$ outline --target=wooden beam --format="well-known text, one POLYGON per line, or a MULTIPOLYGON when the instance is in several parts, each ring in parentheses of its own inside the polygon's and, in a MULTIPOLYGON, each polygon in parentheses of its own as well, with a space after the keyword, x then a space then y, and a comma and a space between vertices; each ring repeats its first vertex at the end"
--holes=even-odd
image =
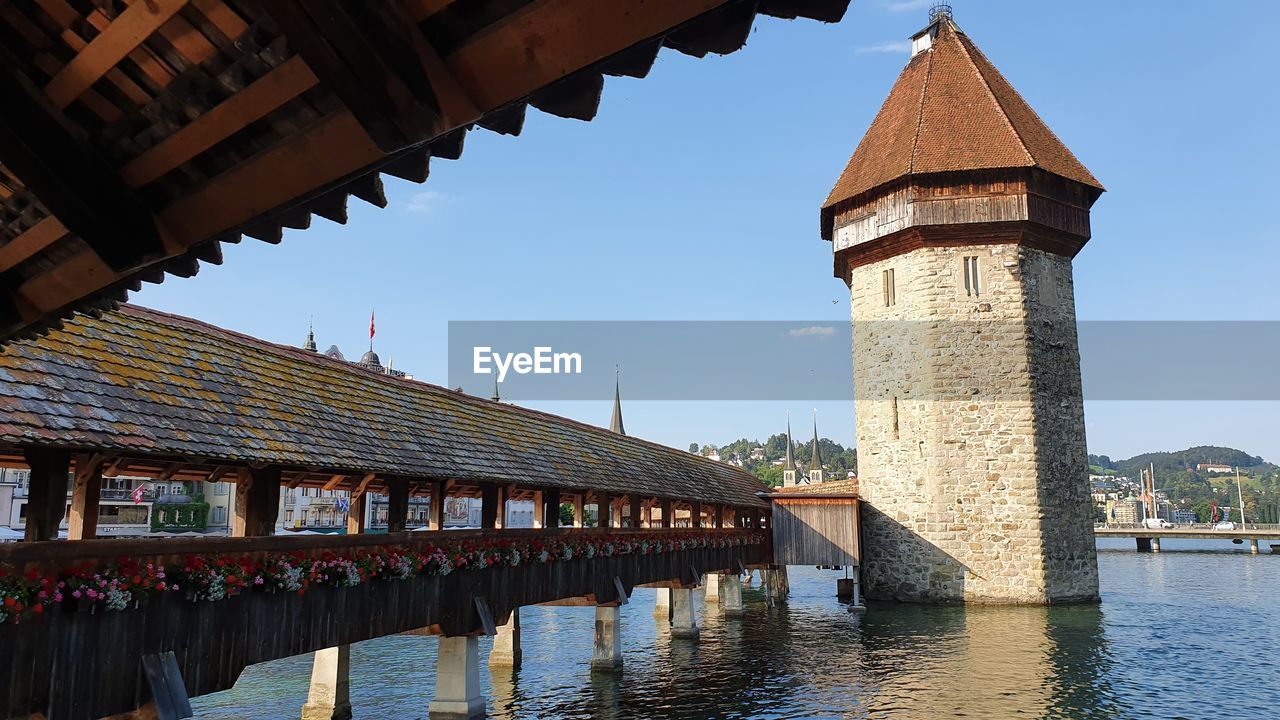
POLYGON ((28 509, 24 540, 28 542, 51 540, 57 537, 59 526, 64 516, 67 504, 67 482, 70 463, 70 453, 64 450, 29 447, 24 449, 24 456, 30 469, 28 509))
POLYGON ((264 468, 248 468, 241 471, 235 498, 235 521, 233 525, 233 536, 240 537, 268 536, 273 534, 278 513, 281 483, 281 469, 277 466, 268 466, 264 468))
POLYGON ((4 272, 23 262, 67 235, 67 230, 56 217, 50 216, 42 220, 7 243, 0 247, 0 272, 4 272))
POLYGON ((186 0, 150 0, 134 4, 126 9, 66 65, 44 88, 45 93, 56 107, 65 108, 143 42, 186 4, 186 0))
POLYGON ((429 530, 434 531, 443 530, 445 518, 444 509, 446 490, 445 482, 441 481, 435 481, 431 483, 431 491, 429 507, 429 530))
POLYGON ((644 526, 643 507, 643 503, 640 497, 636 495, 632 495, 629 499, 630 528, 634 529, 638 529, 644 526))
MULTIPOLYGON (((82 135, 72 130, 62 115, 45 101, 8 54, 0 51, 0 97, 5 97, 5 110, 0 115, 0 160, 41 202, 66 230, 76 234, 114 271, 126 270, 163 256, 164 249, 152 213, 120 179, 115 170, 82 135)), ((52 225, 45 228, 48 240, 58 228, 52 225)))
POLYGON ((366 528, 366 511, 368 499, 367 494, 361 493, 360 495, 351 497, 349 509, 347 514, 346 525, 346 531, 348 535, 360 534, 365 532, 366 528))
POLYGON ((496 529, 501 495, 499 487, 490 483, 486 483, 481 486, 481 497, 482 501, 481 514, 481 529, 496 529))
POLYGON ((351 493, 353 499, 364 495, 370 485, 377 477, 376 472, 367 474, 357 482, 352 478, 353 486, 351 493))
POLYGON ((407 478, 391 477, 386 480, 388 495, 388 533, 405 532, 409 511, 408 503, 409 495, 409 487, 407 478))
POLYGON ((558 529, 560 525, 561 494, 559 490, 547 490, 541 492, 540 500, 544 508, 542 516, 543 521, 542 526, 547 529, 558 529))
POLYGON ((674 502, 670 499, 662 499, 659 504, 661 513, 660 522, 660 527, 664 529, 669 529, 674 527, 674 502))
POLYGON ((398 2, 367 3, 338 0, 309 0, 305 4, 291 0, 263 0, 265 9, 325 86, 344 103, 383 152, 391 153, 429 139, 442 132, 440 105, 418 53, 417 44, 423 42, 420 32, 398 2))
POLYGON ((317 79, 300 56, 295 56, 268 73, 126 164, 120 171, 121 178, 129 187, 137 188, 157 179, 288 102, 316 85, 317 79))
POLYGON ((73 477, 72 498, 68 520, 68 540, 95 539, 97 534, 101 488, 102 470, 107 461, 107 457, 99 453, 76 455, 75 472, 73 477))
POLYGON ((323 485, 322 489, 331 491, 337 489, 348 480, 348 476, 344 474, 335 474, 323 485))

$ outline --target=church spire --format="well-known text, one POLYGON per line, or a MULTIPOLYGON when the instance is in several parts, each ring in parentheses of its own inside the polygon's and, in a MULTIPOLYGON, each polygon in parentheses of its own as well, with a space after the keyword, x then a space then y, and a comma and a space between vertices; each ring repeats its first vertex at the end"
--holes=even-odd
POLYGON ((816 424, 816 408, 813 414, 813 446, 810 470, 821 467, 822 461, 820 453, 818 432, 816 424))
POLYGON ((620 371, 615 367, 615 396, 614 403, 610 425, 610 430, 622 435, 626 434, 624 428, 620 400, 620 371))
POLYGON ((786 448, 786 456, 783 468, 783 487, 791 487, 797 484, 796 480, 797 472, 794 455, 794 442, 793 444, 790 422, 790 415, 788 412, 787 417, 786 448))

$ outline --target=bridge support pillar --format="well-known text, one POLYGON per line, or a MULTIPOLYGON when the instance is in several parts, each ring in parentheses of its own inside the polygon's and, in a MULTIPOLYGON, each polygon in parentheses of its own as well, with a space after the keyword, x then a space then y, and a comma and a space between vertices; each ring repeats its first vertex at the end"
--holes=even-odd
POLYGON ((697 638, 700 632, 697 622, 696 606, 693 589, 675 588, 671 591, 671 607, 672 611, 671 628, 671 636, 676 637, 697 638))
POLYGON ((620 606, 596 606, 593 653, 590 666, 593 671, 617 671, 622 669, 623 665, 620 620, 620 606))
POLYGON ((1258 539, 1254 538, 1250 540, 1250 549, 1252 554, 1259 554, 1259 543, 1258 539))
POLYGON ((1137 552, 1151 552, 1152 548, 1152 539, 1148 537, 1137 537, 1136 542, 1137 552))
POLYGON ((720 574, 716 573, 706 573, 703 577, 704 583, 705 599, 705 603, 711 603, 720 604, 720 574))
POLYGON ((722 598, 721 607, 726 618, 740 618, 746 615, 742 592, 742 576, 735 572, 725 574, 722 589, 722 598))
POLYGON ((520 621, 518 608, 513 610, 508 620, 505 624, 498 626, 489 657, 488 663, 491 668, 500 667, 519 668, 522 658, 520 621))
POLYGON ((314 656, 311 680, 306 704, 301 708, 301 720, 347 720, 352 717, 349 692, 349 671, 350 645, 342 645, 317 651, 314 656))
POLYGON ((670 619, 671 613, 671 589, 667 588, 657 588, 656 593, 654 613, 654 618, 666 619, 670 619))
POLYGON ((789 591, 789 580, 786 566, 771 566, 764 578, 766 597, 771 604, 785 602, 789 591))
POLYGON ((428 713, 430 720, 467 720, 484 716, 487 710, 485 700, 480 690, 478 647, 478 638, 473 636, 459 637, 442 637, 439 641, 435 698, 429 703, 428 713))
POLYGON ((1161 553, 1161 546, 1160 544, 1161 540, 1159 537, 1151 538, 1151 551, 1154 553, 1161 553))

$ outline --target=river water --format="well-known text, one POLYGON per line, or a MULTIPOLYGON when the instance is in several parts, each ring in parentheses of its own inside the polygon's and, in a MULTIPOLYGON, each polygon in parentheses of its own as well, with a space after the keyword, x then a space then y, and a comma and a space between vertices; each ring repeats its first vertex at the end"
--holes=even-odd
MULTIPOLYGON (((638 589, 623 611, 625 671, 613 676, 589 672, 594 616, 592 608, 522 608, 524 663, 517 673, 481 671, 491 718, 902 718, 1153 718, 1280 719, 1280 559, 1221 542, 1165 540, 1162 554, 1136 554, 1132 540, 1101 540, 1099 558, 1103 602, 1099 606, 1048 608, 973 608, 872 604, 865 616, 851 613, 834 598, 836 572, 792 566, 790 601, 780 608, 768 609, 758 584, 747 589, 748 618, 726 622, 714 608, 704 614, 700 641, 671 640, 652 616, 653 590, 638 589)), ((352 647, 352 703, 356 719, 424 719, 434 683, 435 639, 397 636, 368 641, 352 647)), ((234 689, 193 700, 198 719, 250 718, 296 720, 307 692, 310 655, 249 667, 234 689)))

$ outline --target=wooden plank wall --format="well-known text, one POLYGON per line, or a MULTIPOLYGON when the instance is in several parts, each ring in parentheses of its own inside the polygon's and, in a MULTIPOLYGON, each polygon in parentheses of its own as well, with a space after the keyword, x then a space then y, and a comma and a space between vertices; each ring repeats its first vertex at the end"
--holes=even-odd
POLYGON ((471 634, 481 630, 473 599, 483 596, 500 623, 518 606, 591 595, 606 603, 615 598, 615 576, 629 592, 638 585, 671 580, 692 585, 694 572, 735 571, 740 565, 770 563, 768 543, 758 545, 610 557, 455 572, 445 576, 419 576, 403 581, 374 581, 351 588, 314 587, 304 594, 249 592, 217 602, 192 602, 172 594, 160 594, 138 609, 90 613, 59 608, 33 622, 0 625, 0 717, 23 717, 40 712, 49 720, 90 720, 133 710, 149 699, 139 661, 143 655, 173 650, 191 697, 230 688, 247 665, 431 626, 448 636, 471 634))
POLYGON ((774 500, 773 526, 774 562, 781 565, 857 565, 860 557, 858 519, 858 503, 857 499, 789 498, 774 500))

